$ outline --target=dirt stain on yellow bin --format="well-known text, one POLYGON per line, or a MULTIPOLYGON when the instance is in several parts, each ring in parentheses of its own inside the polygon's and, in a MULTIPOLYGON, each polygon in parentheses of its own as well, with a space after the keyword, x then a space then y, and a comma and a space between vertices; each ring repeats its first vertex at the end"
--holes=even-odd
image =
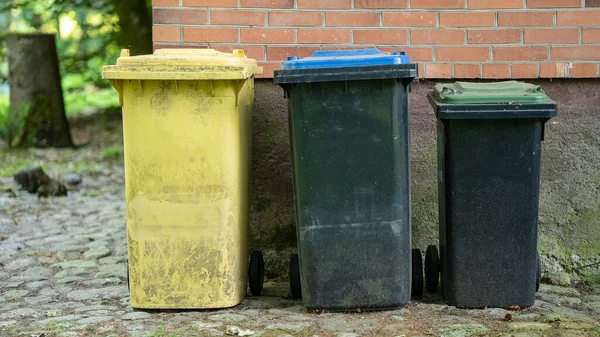
POLYGON ((132 307, 151 309, 222 308, 238 305, 246 295, 248 262, 248 229, 251 150, 251 115, 254 96, 254 75, 262 73, 255 60, 248 59, 240 49, 228 54, 208 49, 163 49, 151 55, 131 57, 128 50, 123 51, 115 66, 108 66, 103 69, 104 78, 109 80, 118 92, 123 109, 128 248, 131 301, 132 307))

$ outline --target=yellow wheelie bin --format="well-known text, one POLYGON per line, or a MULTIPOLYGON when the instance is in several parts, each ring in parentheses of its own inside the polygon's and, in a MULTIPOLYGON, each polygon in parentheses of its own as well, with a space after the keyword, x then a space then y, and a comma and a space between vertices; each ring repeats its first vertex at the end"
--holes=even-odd
POLYGON ((148 55, 130 57, 128 49, 122 51, 116 65, 103 67, 103 75, 118 91, 123 111, 128 251, 128 271, 131 305, 135 308, 156 309, 223 308, 238 305, 245 296, 250 275, 252 295, 260 295, 264 273, 262 254, 254 251, 248 267, 248 239, 252 104, 254 99, 254 75, 262 73, 255 60, 247 58, 242 50, 224 53, 208 49, 164 49, 148 55))

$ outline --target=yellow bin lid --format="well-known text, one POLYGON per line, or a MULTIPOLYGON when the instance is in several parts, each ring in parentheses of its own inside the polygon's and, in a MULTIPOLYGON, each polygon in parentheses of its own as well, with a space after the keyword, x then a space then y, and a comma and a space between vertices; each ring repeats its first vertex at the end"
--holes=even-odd
POLYGON ((103 71, 103 78, 110 80, 237 80, 243 80, 262 73, 263 69, 257 65, 256 60, 247 58, 243 50, 235 50, 231 53, 224 53, 209 49, 158 49, 153 55, 130 56, 129 50, 122 50, 115 66, 104 66, 103 71))

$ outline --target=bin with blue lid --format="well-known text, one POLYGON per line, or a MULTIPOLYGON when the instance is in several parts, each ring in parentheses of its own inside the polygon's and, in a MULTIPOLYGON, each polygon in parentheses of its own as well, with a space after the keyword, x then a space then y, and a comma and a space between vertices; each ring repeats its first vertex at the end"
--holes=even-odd
POLYGON ((438 132, 439 240, 440 250, 439 259, 436 246, 428 247, 425 262, 425 276, 428 291, 435 292, 438 286, 438 270, 441 274, 443 298, 449 305, 467 308, 533 306, 541 275, 540 259, 537 250, 537 239, 541 149, 545 123, 557 114, 557 105, 536 85, 513 81, 492 83, 472 83, 460 82, 436 85, 429 95, 438 120, 438 132))
POLYGON ((274 82, 283 87, 289 100, 289 117, 298 243, 298 254, 291 257, 290 273, 291 293, 294 298, 301 298, 308 309, 336 311, 373 310, 403 307, 409 300, 411 292, 410 186, 409 171, 408 87, 417 74, 417 68, 403 52, 387 54, 375 49, 362 50, 320 51, 307 58, 290 57, 275 74, 274 82))

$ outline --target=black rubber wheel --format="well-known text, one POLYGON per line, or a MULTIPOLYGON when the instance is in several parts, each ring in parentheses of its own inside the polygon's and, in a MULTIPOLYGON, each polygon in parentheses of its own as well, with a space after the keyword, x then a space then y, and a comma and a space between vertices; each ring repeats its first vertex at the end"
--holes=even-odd
POLYGON ((434 245, 429 245, 426 251, 425 262, 425 281, 427 292, 432 294, 437 292, 439 280, 439 257, 437 247, 434 245))
POLYGON ((536 292, 538 292, 540 287, 542 275, 541 260, 539 253, 537 255, 536 268, 537 266, 536 275, 536 292))
POLYGON ((250 256, 249 273, 249 279, 250 291, 253 296, 260 296, 262 293, 264 282, 265 271, 264 266, 264 260, 262 251, 253 251, 250 256))
POLYGON ((423 264, 422 257, 420 249, 412 249, 412 272, 411 289, 411 293, 412 297, 420 298, 423 294, 423 264))
POLYGON ((290 260, 290 271, 289 269, 290 287, 291 297, 295 300, 302 299, 300 272, 299 259, 298 254, 292 254, 290 260))

